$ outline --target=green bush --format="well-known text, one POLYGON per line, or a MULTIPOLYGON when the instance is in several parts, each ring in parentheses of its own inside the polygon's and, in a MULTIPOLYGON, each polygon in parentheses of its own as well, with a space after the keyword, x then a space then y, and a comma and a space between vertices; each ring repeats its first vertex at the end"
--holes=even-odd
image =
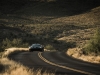
POLYGON ((99 54, 100 52, 100 29, 98 27, 96 31, 94 34, 94 35, 88 42, 83 49, 84 53, 87 54, 91 54, 91 53, 95 54, 99 54))
POLYGON ((15 47, 28 47, 28 43, 24 43, 21 39, 16 39, 10 40, 8 38, 4 39, 0 45, 1 45, 0 48, 1 46, 0 51, 4 51, 6 48, 15 47))

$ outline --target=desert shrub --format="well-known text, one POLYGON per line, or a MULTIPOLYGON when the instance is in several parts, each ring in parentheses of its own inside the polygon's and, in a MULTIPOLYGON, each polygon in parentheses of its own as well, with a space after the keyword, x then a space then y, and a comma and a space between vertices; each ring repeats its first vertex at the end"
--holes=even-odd
POLYGON ((95 32, 93 37, 89 40, 83 49, 83 52, 86 54, 91 54, 91 53, 95 54, 99 54, 100 52, 100 29, 98 27, 96 31, 97 32, 95 32))
POLYGON ((55 50, 55 48, 51 45, 49 44, 45 46, 46 49, 51 50, 55 50))
POLYGON ((21 39, 16 39, 10 40, 7 38, 5 39, 4 39, 0 45, 1 45, 1 47, 0 51, 4 51, 6 48, 15 47, 28 47, 28 43, 24 43, 21 39))

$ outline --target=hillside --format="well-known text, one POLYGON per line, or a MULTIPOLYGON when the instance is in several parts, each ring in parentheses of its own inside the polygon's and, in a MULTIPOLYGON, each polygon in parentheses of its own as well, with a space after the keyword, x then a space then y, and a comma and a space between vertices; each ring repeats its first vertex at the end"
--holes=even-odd
POLYGON ((3 49, 13 46, 16 46, 18 44, 17 46, 22 46, 21 44, 27 43, 27 45, 23 45, 26 47, 27 47, 33 43, 40 43, 46 46, 49 45, 51 45, 55 50, 64 51, 68 49, 68 48, 77 47, 81 47, 87 41, 85 40, 89 40, 90 36, 94 34, 93 33, 96 27, 100 27, 100 9, 99 0, 96 1, 92 0, 91 2, 86 0, 82 1, 76 0, 77 1, 71 0, 65 0, 61 1, 61 0, 45 2, 46 1, 39 1, 38 3, 38 0, 34 2, 34 0, 30 2, 25 2, 21 4, 18 7, 17 2, 14 7, 14 4, 8 5, 10 4, 6 4, 2 6, 0 6, 1 11, 0 12, 0 34, 3 34, 1 35, 0 36, 0 42, 2 42, 0 45, 2 50, 3 49), (11 42, 15 40, 14 39, 16 40, 14 41, 21 40, 21 43, 15 42, 16 43, 11 42), (12 44, 8 45, 10 41, 10 43, 12 44))

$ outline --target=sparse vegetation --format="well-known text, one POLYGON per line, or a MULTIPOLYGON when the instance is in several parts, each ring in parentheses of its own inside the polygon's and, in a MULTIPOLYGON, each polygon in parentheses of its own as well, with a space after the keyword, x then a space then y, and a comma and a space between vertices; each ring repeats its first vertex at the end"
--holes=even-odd
POLYGON ((2 58, 0 58, 0 75, 19 75, 17 74, 22 75, 55 75, 55 73, 54 72, 46 71, 43 72, 42 69, 37 69, 37 70, 33 68, 31 68, 31 69, 26 66, 22 65, 22 64, 9 59, 7 58, 11 56, 10 55, 19 53, 23 51, 24 52, 28 50, 28 48, 9 48, 5 50, 8 50, 4 52, 2 58))
MULTIPOLYGON (((98 31, 94 36, 94 37, 90 39, 90 36, 94 34, 93 33, 94 30, 97 26, 100 27, 100 0, 76 0, 8 0, 0 0, 0 44, 0 70, 3 70, 3 71, 2 75, 18 75, 16 72, 17 71, 21 73, 19 75, 33 75, 31 74, 37 75, 41 75, 41 70, 35 71, 35 73, 33 73, 30 69, 15 62, 9 60, 5 61, 1 60, 3 52, 6 48, 12 47, 28 47, 30 44, 35 43, 40 43, 44 45, 47 49, 62 51, 65 51, 70 48, 76 47, 80 47, 80 48, 84 45, 87 40, 91 40, 90 41, 85 48, 85 54, 95 53, 97 56, 100 52, 100 42, 100 37, 98 31), (8 62, 11 62, 9 65, 8 62), (6 63, 7 61, 7 64, 3 64, 6 63), (4 67, 5 68, 5 72, 4 69, 4 67)), ((71 57, 73 54, 73 52, 76 53, 80 52, 79 50, 73 51, 71 50, 71 57)), ((52 75, 46 72, 45 72, 44 75, 52 75)), ((11 50, 6 54, 9 54, 10 52, 14 52, 11 50)), ((97 59, 100 61, 99 56, 97 59)), ((77 56, 80 57, 80 54, 77 56)), ((23 50, 22 48, 19 50, 23 50)), ((14 51, 15 48, 13 48, 14 51)))
POLYGON ((44 47, 48 50, 55 50, 53 46, 49 44, 44 47))
MULTIPOLYGON (((3 11, 0 13, 4 15, 1 15, 0 23, 0 29, 1 27, 0 34, 0 42, 6 41, 6 38, 13 43, 9 44, 6 45, 8 46, 4 46, 3 44, 0 45, 2 50, 4 50, 4 48, 7 48, 13 46, 14 43, 12 42, 14 38, 15 39, 21 39, 21 42, 23 42, 18 45, 22 46, 25 43, 27 43, 27 45, 31 45, 33 43, 41 43, 45 45, 45 46, 48 44, 52 44, 52 45, 57 51, 58 47, 60 46, 60 47, 59 50, 62 51, 63 49, 63 51, 71 47, 80 46, 81 44, 79 43, 84 43, 85 40, 89 39, 89 37, 83 38, 81 34, 77 35, 76 34, 81 31, 83 30, 83 34, 89 31, 84 31, 91 28, 96 28, 94 27, 99 26, 99 7, 95 8, 95 7, 100 5, 96 4, 98 5, 93 5, 91 2, 95 2, 94 0, 90 2, 87 1, 83 2, 82 0, 83 4, 81 5, 78 3, 82 2, 78 0, 75 2, 71 1, 73 0, 68 1, 66 0, 62 1, 58 0, 53 2, 48 2, 49 1, 51 0, 42 0, 43 1, 43 2, 41 2, 41 0, 37 0, 32 0, 32 1, 28 3, 26 2, 24 6, 21 8, 20 9, 16 8, 16 10, 11 10, 14 12, 9 13, 3 13, 5 11, 3 11), (64 38, 65 36, 66 40, 62 41, 61 39, 62 42, 60 42, 59 43, 59 39, 64 38), (64 45, 65 44, 69 46, 61 46, 59 45, 62 45, 60 44, 64 45), (94 7, 94 9, 92 10, 91 9, 94 7), (91 10, 91 11, 88 12, 88 10, 91 10), (69 6, 69 4, 71 5, 73 6, 69 6), (45 3, 44 1, 48 1, 46 2, 45 3), (83 7, 82 5, 83 5, 85 6, 83 7), (80 8, 77 7, 80 6, 80 8), (69 39, 67 39, 68 36, 69 39), (33 2, 36 1, 38 2, 33 2), (58 3, 61 2, 60 4, 58 3), (56 42, 55 40, 56 37, 56 42), (71 3, 73 2, 73 4, 71 3), (89 6, 88 4, 89 2, 89 6), (58 8, 60 9, 57 9, 58 8), (82 12, 79 12, 80 11, 82 12), (74 13, 71 13, 72 12, 74 13), (87 13, 84 13, 85 12, 87 13), (69 44, 71 45, 68 45, 69 44)), ((91 31, 89 35, 91 35, 92 31, 91 31)), ((27 1, 29 0, 24 0, 27 1)))
POLYGON ((75 47, 77 48, 68 49, 67 53, 68 55, 73 57, 79 59, 93 63, 100 63, 100 28, 96 28, 94 31, 94 35, 93 33, 87 41, 86 39, 86 43, 82 44, 84 45, 79 48, 75 47))
POLYGON ((1 47, 0 51, 4 51, 6 48, 15 47, 28 47, 28 43, 23 43, 21 39, 16 39, 10 40, 7 38, 5 39, 4 39, 0 45, 1 45, 1 47))
POLYGON ((43 70, 41 69, 36 70, 32 69, 29 69, 28 67, 21 65, 23 64, 17 63, 6 58, 2 58, 0 61, 0 75, 56 75, 54 73, 50 73, 46 71, 44 73, 40 72, 43 70))
POLYGON ((92 63, 96 63, 100 64, 100 55, 94 56, 96 55, 91 54, 93 55, 87 55, 82 53, 84 52, 80 51, 83 49, 79 48, 71 48, 69 49, 68 49, 67 53, 68 55, 73 57, 77 59, 79 59, 83 61, 86 61, 92 63))
POLYGON ((97 27, 96 31, 93 36, 88 42, 83 49, 83 53, 88 54, 93 54, 97 55, 100 54, 100 29, 98 28, 97 27))

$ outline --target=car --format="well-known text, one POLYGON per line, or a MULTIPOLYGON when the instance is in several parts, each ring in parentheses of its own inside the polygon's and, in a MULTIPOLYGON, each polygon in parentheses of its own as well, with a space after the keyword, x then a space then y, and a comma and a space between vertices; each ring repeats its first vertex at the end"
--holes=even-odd
POLYGON ((35 51, 39 51, 43 52, 44 50, 44 46, 40 44, 32 44, 29 48, 29 50, 30 52, 35 51))

